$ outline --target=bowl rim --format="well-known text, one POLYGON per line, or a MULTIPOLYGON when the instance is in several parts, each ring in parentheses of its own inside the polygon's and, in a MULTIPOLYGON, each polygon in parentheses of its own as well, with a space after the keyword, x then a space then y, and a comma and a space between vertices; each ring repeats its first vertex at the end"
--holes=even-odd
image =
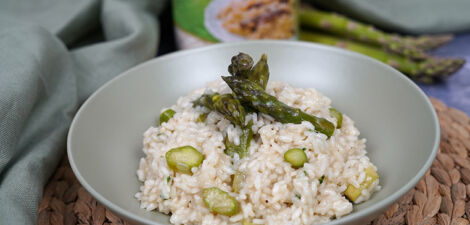
POLYGON ((377 213, 386 207, 392 204, 414 187, 425 174, 432 164, 437 154, 440 141, 440 130, 439 121, 435 110, 426 94, 410 79, 394 68, 377 60, 361 54, 336 47, 301 41, 269 40, 253 40, 249 41, 222 43, 215 44, 208 46, 185 50, 178 51, 159 56, 137 65, 119 74, 119 75, 108 81, 87 98, 76 113, 70 126, 67 138, 67 154, 70 165, 80 184, 98 201, 108 208, 120 215, 134 221, 144 224, 159 224, 158 222, 139 216, 115 204, 103 196, 98 192, 84 179, 76 165, 73 155, 73 150, 71 144, 77 122, 86 107, 95 99, 98 94, 112 84, 117 82, 125 76, 131 75, 135 71, 147 66, 157 61, 163 61, 208 50, 225 48, 248 45, 282 45, 287 47, 291 46, 325 50, 349 57, 358 58, 380 66, 394 74, 400 79, 404 81, 406 85, 418 92, 418 95, 426 102, 426 106, 431 112, 435 129, 433 147, 431 153, 423 166, 413 178, 408 181, 405 185, 381 201, 371 206, 361 210, 331 221, 325 224, 331 225, 336 224, 345 224, 352 221, 357 220, 370 214, 377 213))

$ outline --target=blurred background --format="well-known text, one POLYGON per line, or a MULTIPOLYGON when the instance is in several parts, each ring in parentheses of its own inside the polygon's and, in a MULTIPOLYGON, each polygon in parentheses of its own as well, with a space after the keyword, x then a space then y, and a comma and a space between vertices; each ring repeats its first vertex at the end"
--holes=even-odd
POLYGON ((449 105, 470 113, 470 67, 466 63, 470 58, 470 17, 464 11, 469 5, 463 1, 440 2, 436 1, 349 1, 303 0, 298 2, 291 0, 207 0, 185 1, 174 0, 167 3, 159 17, 162 28, 161 41, 159 45, 158 56, 182 49, 194 48, 219 42, 238 41, 253 39, 276 39, 299 40, 335 46, 364 54, 390 65, 407 75, 419 85, 429 96, 438 98, 449 105))

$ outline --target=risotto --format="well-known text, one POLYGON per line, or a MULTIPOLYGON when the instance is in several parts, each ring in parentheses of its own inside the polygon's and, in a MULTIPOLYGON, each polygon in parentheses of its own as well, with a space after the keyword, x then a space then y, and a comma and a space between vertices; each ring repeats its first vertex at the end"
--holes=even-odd
POLYGON ((145 157, 141 159, 137 175, 143 183, 135 197, 141 202, 141 208, 149 211, 156 210, 169 215, 171 224, 263 224, 267 225, 282 224, 312 224, 323 223, 348 214, 353 210, 353 204, 368 200, 372 193, 380 189, 376 168, 366 155, 365 144, 366 140, 359 138, 359 132, 350 118, 342 113, 340 117, 331 111, 331 100, 313 88, 295 88, 284 82, 272 81, 264 88, 267 95, 272 96, 289 107, 299 109, 304 113, 331 121, 335 128, 334 133, 327 135, 308 121, 296 123, 283 123, 268 113, 262 113, 255 109, 247 110, 243 123, 250 126, 237 126, 225 113, 195 104, 201 96, 215 94, 228 97, 235 90, 221 80, 217 80, 177 100, 176 104, 162 111, 160 126, 151 127, 145 132, 143 141, 145 157), (228 152, 228 144, 242 146, 246 129, 253 135, 248 141, 246 152, 228 152), (182 161, 174 162, 175 158, 180 157, 182 161))

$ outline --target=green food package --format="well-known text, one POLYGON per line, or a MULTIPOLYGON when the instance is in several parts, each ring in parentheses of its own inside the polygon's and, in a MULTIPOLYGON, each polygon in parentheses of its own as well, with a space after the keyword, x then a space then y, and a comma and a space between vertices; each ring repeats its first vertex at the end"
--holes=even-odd
POLYGON ((297 39, 298 30, 297 15, 297 0, 173 0, 173 14, 175 26, 176 41, 180 49, 185 49, 197 47, 219 42, 226 42, 259 39, 297 39))

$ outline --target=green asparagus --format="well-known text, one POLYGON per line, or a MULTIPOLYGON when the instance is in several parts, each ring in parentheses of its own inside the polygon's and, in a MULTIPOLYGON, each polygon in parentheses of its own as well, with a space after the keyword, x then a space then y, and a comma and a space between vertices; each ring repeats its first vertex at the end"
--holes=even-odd
POLYGON ((302 31, 299 37, 301 40, 325 44, 339 47, 367 55, 385 63, 397 69, 406 74, 413 79, 425 83, 432 83, 447 77, 462 67, 465 62, 463 59, 443 58, 429 58, 421 62, 417 62, 394 54, 390 54, 368 45, 351 41, 343 40, 337 37, 313 32, 302 31))
POLYGON ((334 108, 330 108, 329 111, 331 116, 335 117, 337 121, 337 123, 336 128, 339 129, 341 128, 342 124, 343 117, 341 113, 337 110, 334 108))
POLYGON ((161 125, 163 123, 167 122, 173 117, 176 112, 175 111, 171 109, 168 109, 166 110, 160 114, 159 119, 159 125, 161 125))
POLYGON ((249 148, 251 141, 253 137, 253 132, 251 128, 253 124, 251 120, 250 120, 246 126, 242 128, 242 135, 238 138, 240 138, 240 143, 239 145, 235 145, 235 144, 229 141, 227 136, 225 136, 224 141, 225 148, 224 153, 234 158, 234 154, 237 153, 240 159, 245 157, 249 155, 249 148))
POLYGON ((376 29, 372 26, 361 23, 335 13, 326 12, 307 7, 302 7, 299 13, 300 21, 302 26, 332 33, 343 37, 355 39, 355 40, 383 47, 385 50, 416 60, 422 60, 427 58, 429 56, 424 52, 426 50, 437 47, 444 44, 452 39, 452 35, 442 35, 413 37, 407 36, 405 37, 386 33, 376 29))
POLYGON ((247 54, 243 53, 239 53, 238 55, 232 57, 231 62, 231 63, 228 68, 229 73, 233 76, 239 76, 248 79, 250 71, 251 71, 253 64, 253 59, 247 54))
POLYGON ((239 204, 234 197, 231 196, 226 192, 216 187, 212 187, 210 188, 204 188, 202 192, 203 201, 210 211, 216 213, 228 216, 232 216, 238 213, 240 210, 239 204))
POLYGON ((256 83, 261 86, 265 89, 267 85, 269 77, 269 68, 267 62, 267 57, 264 53, 253 68, 253 61, 251 57, 247 54, 243 53, 239 53, 238 55, 232 57, 231 62, 233 62, 229 65, 228 70, 231 75, 237 77, 244 78, 256 83))
POLYGON ((316 131, 325 134, 328 138, 333 134, 335 127, 332 123, 325 119, 313 116, 306 113, 297 108, 291 107, 280 101, 275 97, 268 94, 264 91, 262 87, 255 83, 245 79, 231 76, 232 77, 222 77, 227 84, 241 101, 245 102, 262 113, 268 114, 282 123, 290 123, 299 124, 303 121, 307 121, 313 124, 316 131))
POLYGON ((194 167, 198 167, 202 162, 204 158, 202 154, 193 147, 191 146, 181 146, 183 147, 174 148, 168 151, 165 155, 166 160, 169 167, 174 171, 188 174, 192 174, 191 169, 194 167))
POLYGON ((201 113, 198 117, 196 121, 197 122, 201 123, 205 122, 209 113, 201 113))
POLYGON ((289 163, 295 168, 299 168, 303 167, 304 163, 308 161, 307 157, 305 153, 302 149, 296 148, 292 148, 294 149, 289 149, 284 155, 284 159, 289 163))
POLYGON ((217 112, 221 113, 227 119, 233 123, 233 124, 238 125, 241 127, 245 127, 245 119, 246 113, 244 108, 241 104, 239 100, 234 97, 230 94, 226 94, 218 95, 220 94, 216 94, 212 96, 212 98, 213 106, 217 112))
POLYGON ((221 94, 216 93, 212 95, 205 94, 192 103, 195 105, 203 106, 216 111, 222 114, 227 119, 236 125, 240 126, 242 129, 242 134, 240 137, 240 144, 238 145, 232 143, 228 140, 227 135, 224 139, 225 148, 224 152, 228 155, 233 157, 236 152, 240 158, 246 157, 249 154, 248 149, 250 145, 251 141, 253 137, 253 132, 251 128, 253 123, 250 121, 245 125, 245 119, 246 113, 244 108, 238 99, 237 99, 230 94, 221 94))
POLYGON ((362 190, 367 189, 372 185, 372 183, 379 179, 379 176, 374 168, 372 166, 365 169, 365 175, 366 175, 365 179, 363 183, 361 183, 359 187, 355 187, 354 185, 350 184, 348 184, 347 188, 344 193, 344 194, 347 198, 353 202, 355 202, 360 195, 362 194, 362 190))
POLYGON ((259 85, 265 90, 268 82, 269 76, 269 68, 267 62, 267 56, 263 53, 260 59, 257 63, 252 69, 248 78, 247 79, 258 84, 259 85))
POLYGON ((199 98, 194 101, 193 102, 193 107, 198 106, 206 107, 207 108, 211 110, 214 110, 214 103, 212 102, 212 98, 214 95, 218 95, 218 93, 215 93, 211 95, 209 94, 204 94, 199 97, 199 98))
POLYGON ((241 172, 238 169, 233 176, 232 184, 232 188, 233 192, 238 193, 243 187, 243 185, 245 181, 246 177, 245 173, 241 172))

